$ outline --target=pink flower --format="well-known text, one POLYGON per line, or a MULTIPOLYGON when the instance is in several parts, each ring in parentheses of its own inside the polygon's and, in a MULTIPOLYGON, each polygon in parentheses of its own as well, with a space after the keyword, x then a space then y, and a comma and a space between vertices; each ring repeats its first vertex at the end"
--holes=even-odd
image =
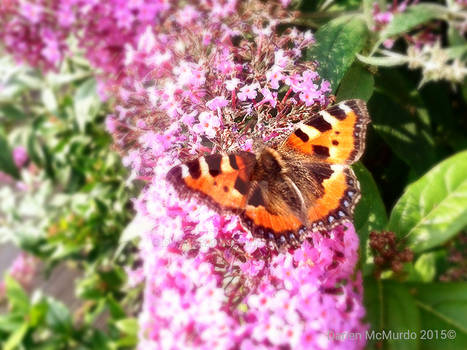
POLYGON ((223 96, 216 96, 215 98, 207 102, 206 105, 209 109, 214 110, 219 109, 217 108, 222 108, 228 105, 228 100, 223 96))
POLYGON ((255 99, 257 95, 257 89, 259 88, 259 84, 257 83, 251 83, 253 84, 246 85, 241 88, 240 88, 238 95, 239 100, 244 101, 248 99, 255 99))
POLYGON ((266 87, 262 89, 261 88, 261 93, 263 96, 263 100, 259 103, 268 103, 274 108, 276 107, 277 99, 277 93, 273 93, 266 87))
POLYGON ((283 79, 282 70, 280 66, 279 66, 274 65, 267 73, 266 71, 266 77, 270 83, 272 88, 274 89, 278 89, 279 87, 279 82, 283 79))
POLYGON ((15 165, 19 168, 21 168, 27 163, 29 159, 28 154, 26 150, 23 146, 19 146, 15 148, 14 149, 12 153, 12 154, 15 165))
POLYGON ((20 7, 20 13, 28 20, 32 22, 30 23, 36 24, 40 22, 42 15, 43 9, 40 5, 34 4, 30 2, 22 1, 20 7))
MULTIPOLYGON (((24 289, 29 289, 34 278, 35 277, 38 265, 38 259, 31 255, 22 251, 15 259, 12 263, 8 269, 7 274, 17 281, 24 289)), ((4 296, 5 290, 5 286, 4 282, 0 281, 0 301, 4 296)))
POLYGON ((214 113, 210 112, 201 112, 198 118, 200 123, 194 125, 193 128, 194 131, 199 134, 205 134, 207 137, 212 138, 216 136, 217 131, 221 124, 219 119, 214 113))
POLYGON ((230 91, 231 91, 235 90, 237 86, 240 82, 240 80, 236 78, 231 78, 233 79, 227 80, 225 81, 226 89, 230 91))
POLYGON ((306 86, 304 90, 300 93, 300 100, 304 102, 306 106, 310 106, 314 104, 316 99, 320 98, 320 92, 316 90, 317 86, 315 84, 311 84, 313 85, 306 86))

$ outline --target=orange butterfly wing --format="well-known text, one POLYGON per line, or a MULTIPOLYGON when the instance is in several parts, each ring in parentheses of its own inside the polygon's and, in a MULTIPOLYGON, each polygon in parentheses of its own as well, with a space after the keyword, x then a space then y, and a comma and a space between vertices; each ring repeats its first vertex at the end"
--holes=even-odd
POLYGON ((349 165, 357 161, 361 156, 364 150, 367 124, 371 121, 364 100, 347 100, 313 115, 298 126, 294 133, 289 136, 281 147, 285 151, 295 152, 302 154, 310 155, 310 167, 311 177, 315 178, 321 190, 308 209, 309 226, 315 229, 329 229, 352 217, 354 209, 360 197, 360 191, 358 181, 349 165))
POLYGON ((250 175, 253 170, 256 159, 254 153, 244 152, 240 152, 236 154, 226 155, 215 154, 198 158, 172 168, 167 175, 168 181, 172 183, 180 195, 184 197, 196 193, 200 197, 216 207, 235 211, 242 210, 245 206, 250 185, 250 175))
POLYGON ((351 164, 357 161, 363 153, 367 125, 370 121, 364 100, 349 100, 340 103, 327 109, 314 114, 308 119, 300 124, 293 134, 292 133, 282 146, 302 153, 311 155, 313 160, 335 164, 351 164))

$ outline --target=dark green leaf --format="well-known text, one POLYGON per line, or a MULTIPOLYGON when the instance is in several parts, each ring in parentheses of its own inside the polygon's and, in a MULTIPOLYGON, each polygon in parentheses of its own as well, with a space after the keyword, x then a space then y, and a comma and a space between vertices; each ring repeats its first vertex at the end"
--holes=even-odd
POLYGON ((360 239, 360 245, 361 259, 363 266, 363 271, 364 275, 368 274, 371 270, 372 261, 370 249, 368 243, 369 232, 382 230, 387 224, 387 216, 385 207, 380 195, 378 188, 370 172, 360 163, 353 164, 353 169, 359 181, 362 195, 360 200, 355 210, 354 219, 354 223, 360 239))
POLYGON ((418 337, 420 325, 419 313, 415 302, 407 288, 402 284, 387 280, 384 281, 371 278, 366 278, 364 286, 364 302, 367 312, 367 317, 372 327, 368 334, 368 347, 372 349, 379 349, 377 335, 382 331, 400 333, 416 332, 416 339, 389 339, 384 341, 385 349, 403 350, 418 349, 418 337))
POLYGON ((28 118, 28 116, 20 109, 16 106, 12 104, 6 104, 0 107, 0 117, 4 117, 10 120, 10 121, 14 121, 16 122, 24 120, 28 118))
POLYGON ((55 331, 62 334, 68 334, 71 330, 72 326, 72 322, 70 313, 66 306, 62 303, 52 298, 47 298, 48 307, 48 311, 46 317, 46 321, 48 326, 55 331))
POLYGON ((421 349, 457 349, 462 350, 467 348, 467 283, 463 282, 459 283, 432 283, 428 284, 422 283, 409 285, 416 303, 420 310, 421 318, 421 329, 429 330, 433 330, 433 336, 420 341, 421 349), (443 336, 443 330, 447 331, 451 331, 451 335, 455 334, 455 339, 449 339, 443 336))
POLYGON ((310 60, 315 60, 319 63, 318 72, 322 78, 328 80, 331 84, 332 91, 335 92, 342 78, 354 60, 356 55, 363 47, 366 41, 368 33, 365 22, 362 18, 356 17, 341 17, 327 23, 318 30, 315 35, 316 42, 308 52, 306 57, 310 60))
POLYGON ((404 161, 418 174, 422 174, 429 167, 436 162, 436 153, 431 135, 430 127, 417 111, 412 109, 407 109, 389 97, 378 92, 375 92, 369 103, 369 110, 372 117, 372 126, 391 148, 398 157, 404 161))
POLYGON ((374 78, 372 74, 358 63, 354 63, 344 76, 338 89, 336 97, 338 102, 349 99, 362 99, 368 101, 373 93, 374 87, 374 78))
POLYGON ((416 252, 429 249, 443 243, 454 236, 467 225, 467 150, 449 158, 438 165, 417 181, 409 186, 395 206, 391 214, 388 228, 396 233, 399 237, 407 240, 407 245, 416 252))
POLYGON ((9 145, 6 137, 2 129, 0 129, 0 170, 16 178, 20 177, 19 176, 19 172, 14 162, 12 155, 12 151, 9 145))

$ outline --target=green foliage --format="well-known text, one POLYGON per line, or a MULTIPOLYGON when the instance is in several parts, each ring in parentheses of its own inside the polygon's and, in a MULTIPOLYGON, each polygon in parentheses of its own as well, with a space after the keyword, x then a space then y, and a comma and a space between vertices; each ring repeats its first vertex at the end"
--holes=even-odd
POLYGON ((410 185, 395 206, 391 214, 388 228, 399 235, 413 251, 418 252, 440 245, 454 236, 467 225, 467 151, 463 151, 442 162, 417 181, 410 185))
MULTIPOLYGON (((408 7, 405 11, 395 13, 392 22, 378 30, 372 13, 374 1, 363 1, 357 16, 349 17, 347 11, 357 11, 352 1, 337 1, 324 10, 325 3, 302 4, 302 8, 313 13, 304 15, 319 27, 315 35, 317 44, 308 51, 308 58, 318 60, 320 75, 331 82, 337 101, 355 98, 366 99, 372 120, 369 128, 366 152, 362 161, 353 166, 361 187, 362 197, 355 211, 354 223, 360 238, 360 263, 365 279, 365 304, 371 331, 416 332, 416 339, 369 339, 368 349, 467 349, 466 327, 467 287, 465 270, 465 230, 467 226, 467 137, 465 79, 459 88, 437 80, 444 79, 454 81, 448 73, 453 60, 458 59, 465 63, 465 39, 456 28, 456 17, 465 18, 465 13, 456 15, 454 2, 441 3, 425 2, 408 7), (369 233, 391 231, 397 239, 397 248, 400 252, 408 248, 414 255, 413 261, 405 264, 402 271, 382 271, 376 266, 369 240, 369 233), (428 56, 413 57, 403 52, 412 42, 403 42, 407 36, 422 32, 424 28, 435 32, 449 45, 435 50, 428 56), (436 79, 429 75, 435 61, 439 70, 436 79), (458 266, 450 257, 457 248, 456 259, 464 259, 458 266), (421 74, 400 66, 405 65, 421 68, 421 74), (388 39, 393 40, 391 49, 380 46, 388 39), (330 19, 322 25, 316 20, 325 18, 326 9, 330 19), (457 332, 454 340, 446 337, 449 330, 457 332), (458 278, 449 283, 439 282, 453 277, 458 278), (446 22, 444 27, 436 27, 439 20, 446 22), (453 276, 446 271, 458 271, 453 276), (437 81, 419 86, 430 80, 437 81)), ((382 0, 377 2, 383 10, 389 4, 382 0)))
MULTIPOLYGON (((82 273, 76 283, 76 293, 81 302, 77 310, 71 310, 57 299, 35 292, 31 298, 13 278, 6 278, 6 302, 9 311, 0 317, 0 346, 5 349, 66 349, 71 348, 94 349, 131 349, 136 343, 134 311, 138 304, 139 289, 126 293, 126 275, 122 266, 130 266, 134 257, 128 254, 131 242, 127 242, 127 248, 117 256, 116 252, 121 234, 132 216, 130 199, 136 195, 135 189, 126 185, 127 172, 121 164, 121 159, 111 148, 112 140, 103 127, 106 108, 97 96, 95 79, 90 78, 90 73, 71 66, 65 66, 62 72, 43 77, 26 68, 18 69, 3 82, 4 89, 0 90, 0 118, 3 126, 0 135, 0 170, 21 180, 27 188, 22 192, 11 186, 4 186, 0 189, 2 198, 9 198, 0 204, 0 218, 2 222, 0 241, 10 241, 43 260, 48 273, 58 264, 71 263, 82 273), (16 146, 25 146, 30 160, 26 167, 18 169, 12 160, 11 151, 16 146), (95 329, 99 322, 100 330, 95 329)), ((3 61, 12 67, 12 62, 3 61)))
POLYGON ((355 58, 355 54, 359 52, 365 43, 367 34, 367 29, 365 23, 361 18, 347 17, 341 17, 331 21, 321 27, 315 34, 316 44, 311 47, 307 54, 307 58, 319 62, 318 70, 319 74, 330 82, 332 90, 336 91, 338 85, 347 70, 351 65, 355 58))

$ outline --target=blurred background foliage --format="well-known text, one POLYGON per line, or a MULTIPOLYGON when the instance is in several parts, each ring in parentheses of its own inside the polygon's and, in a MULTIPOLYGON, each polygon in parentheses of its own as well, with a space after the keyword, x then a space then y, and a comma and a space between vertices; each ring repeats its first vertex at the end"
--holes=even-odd
POLYGON ((88 66, 83 63, 67 62, 60 71, 43 76, 37 71, 17 65, 7 56, 3 56, 0 63, 1 90, 0 95, 0 169, 11 177, 1 186, 0 221, 0 242, 9 241, 43 261, 42 273, 45 279, 57 265, 64 263, 81 272, 74 285, 76 297, 81 300, 81 304, 74 314, 58 300, 36 291, 30 299, 20 284, 10 277, 5 282, 5 294, 9 307, 9 313, 0 315, 0 339, 5 339, 4 349, 14 349, 20 344, 26 349, 93 348, 133 348, 136 343, 136 322, 131 317, 138 308, 138 290, 124 291, 126 275, 123 267, 132 265, 131 254, 116 254, 120 235, 132 216, 131 198, 136 195, 136 188, 126 182, 127 172, 122 165, 120 156, 112 149, 112 141, 104 126, 107 109, 98 96, 95 81, 88 66), (28 159, 20 168, 16 165, 12 155, 17 147, 25 149, 28 159))
MULTIPOLYGON (((467 235, 467 80, 459 72, 466 66, 467 41, 458 28, 459 18, 467 18, 465 10, 456 12, 456 1, 421 1, 402 11, 393 11, 390 24, 376 29, 374 1, 341 0, 335 1, 319 0, 296 3, 301 14, 296 24, 315 30, 316 44, 307 52, 307 58, 320 61, 319 74, 331 82, 337 101, 353 98, 366 99, 372 120, 364 157, 354 168, 361 184, 362 196, 355 215, 355 224, 361 240, 360 263, 364 278, 367 319, 373 330, 456 330, 456 340, 433 339, 369 341, 368 349, 467 349, 467 235), (442 45, 440 49, 421 41, 428 48, 422 57, 410 56, 411 48, 428 27, 442 45), (438 59, 439 66, 435 72, 428 64, 438 59), (460 61, 459 71, 452 67, 460 61)), ((82 308, 72 312, 59 301, 38 291, 29 296, 17 281, 7 277, 5 284, 5 301, 9 311, 0 315, 0 341, 5 349, 55 349, 76 348, 107 349, 134 348, 137 337, 136 315, 141 301, 139 288, 129 288, 124 268, 136 264, 131 241, 119 247, 120 236, 132 217, 131 200, 139 190, 128 178, 103 124, 109 106, 99 99, 92 69, 80 56, 73 56, 62 64, 60 70, 43 76, 38 71, 17 65, 5 54, 0 60, 0 169, 9 176, 0 190, 0 242, 10 241, 44 261, 46 274, 62 262, 82 271, 75 287, 82 308), (13 149, 24 146, 29 159, 26 165, 18 168, 12 155, 13 149), (107 314, 105 325, 95 328, 100 314, 107 314)), ((385 1, 376 1, 382 10, 389 6, 385 1)))

